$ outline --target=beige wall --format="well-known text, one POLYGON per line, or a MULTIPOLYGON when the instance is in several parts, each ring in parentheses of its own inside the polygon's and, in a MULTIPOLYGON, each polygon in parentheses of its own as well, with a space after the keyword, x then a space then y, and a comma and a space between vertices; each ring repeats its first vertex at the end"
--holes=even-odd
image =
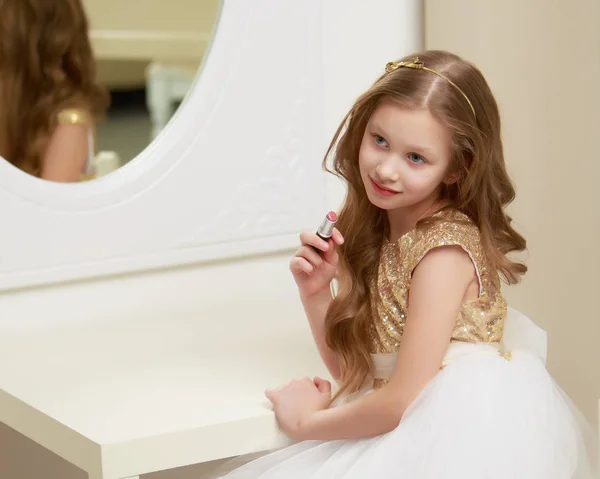
POLYGON ((507 295, 514 305, 526 312, 549 333, 549 369, 556 379, 595 425, 600 391, 600 328, 598 300, 600 296, 600 266, 598 248, 600 241, 600 161, 598 143, 600 135, 600 9, 598 0, 553 1, 531 0, 426 0, 426 47, 451 50, 474 62, 482 69, 498 99, 503 117, 506 160, 517 188, 517 199, 510 211, 529 242, 528 263, 531 269, 522 285, 508 289, 507 295))
POLYGON ((92 30, 96 30, 158 32, 195 33, 212 30, 214 21, 221 5, 221 0, 170 0, 166 2, 139 0, 129 0, 125 2, 118 0, 83 0, 83 4, 89 19, 92 30))
POLYGON ((90 23, 90 36, 97 62, 99 82, 110 88, 132 88, 144 86, 146 82, 146 67, 151 60, 171 61, 189 63, 195 70, 208 47, 221 7, 221 0, 170 0, 166 2, 149 2, 145 0, 84 0, 83 4, 90 23))

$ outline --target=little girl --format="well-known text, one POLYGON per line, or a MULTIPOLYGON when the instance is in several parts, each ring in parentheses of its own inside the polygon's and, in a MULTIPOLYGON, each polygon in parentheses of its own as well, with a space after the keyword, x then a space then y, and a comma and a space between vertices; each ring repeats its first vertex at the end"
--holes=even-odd
MULTIPOLYGON (((594 435, 547 372, 536 348, 512 347, 503 337, 508 305, 501 293, 501 279, 516 284, 527 268, 506 255, 526 249, 526 241, 513 228, 504 208, 515 196, 503 159, 499 110, 490 89, 478 68, 452 54, 440 51, 429 51, 387 64, 385 74, 359 98, 338 129, 328 152, 334 152, 334 172, 347 182, 348 191, 335 235, 327 244, 311 232, 301 234, 302 246, 290 263, 321 357, 340 386, 332 401, 330 383, 321 379, 301 379, 266 393, 286 434, 301 442, 248 463, 225 477, 236 478, 316 479, 349 478, 563 479, 596 477, 594 435), (329 289, 334 277, 339 287, 334 298, 329 289)), ((528 322, 516 313, 514 321, 528 322)))
POLYGON ((27 173, 50 181, 75 182, 92 175, 94 147, 94 116, 102 115, 108 103, 108 95, 95 81, 95 63, 88 36, 88 22, 80 0, 3 0, 0 4, 0 30, 2 34, 0 45, 0 156, 27 173))

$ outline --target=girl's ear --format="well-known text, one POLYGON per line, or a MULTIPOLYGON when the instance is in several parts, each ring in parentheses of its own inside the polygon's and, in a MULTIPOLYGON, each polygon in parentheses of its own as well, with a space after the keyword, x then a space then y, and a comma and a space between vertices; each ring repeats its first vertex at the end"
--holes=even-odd
POLYGON ((444 184, 449 185, 455 184, 459 179, 460 178, 460 174, 458 172, 454 172, 450 174, 446 176, 446 177, 444 180, 444 184))

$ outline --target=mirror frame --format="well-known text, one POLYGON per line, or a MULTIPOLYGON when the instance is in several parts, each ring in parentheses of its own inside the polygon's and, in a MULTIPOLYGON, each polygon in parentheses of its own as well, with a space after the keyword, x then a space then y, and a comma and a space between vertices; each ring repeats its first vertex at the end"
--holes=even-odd
POLYGON ((58 184, 31 177, 5 161, 0 161, 0 220, 5 227, 0 242, 0 291, 253 255, 289 250, 297 246, 297 232, 317 223, 325 208, 325 179, 319 167, 326 147, 323 137, 323 72, 321 26, 322 4, 318 1, 295 2, 224 0, 211 44, 186 99, 157 138, 134 159, 107 176, 85 183, 58 184))

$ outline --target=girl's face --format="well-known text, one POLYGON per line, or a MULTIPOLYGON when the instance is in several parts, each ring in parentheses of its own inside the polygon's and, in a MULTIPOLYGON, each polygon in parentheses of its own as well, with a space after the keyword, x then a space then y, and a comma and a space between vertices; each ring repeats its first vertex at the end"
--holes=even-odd
POLYGON ((392 101, 384 101, 376 108, 367 125, 362 141, 359 154, 359 165, 362 179, 369 199, 374 205, 391 213, 409 213, 426 209, 431 206, 439 199, 442 185, 455 181, 451 174, 451 161, 452 141, 450 133, 427 109, 407 109, 392 101))

